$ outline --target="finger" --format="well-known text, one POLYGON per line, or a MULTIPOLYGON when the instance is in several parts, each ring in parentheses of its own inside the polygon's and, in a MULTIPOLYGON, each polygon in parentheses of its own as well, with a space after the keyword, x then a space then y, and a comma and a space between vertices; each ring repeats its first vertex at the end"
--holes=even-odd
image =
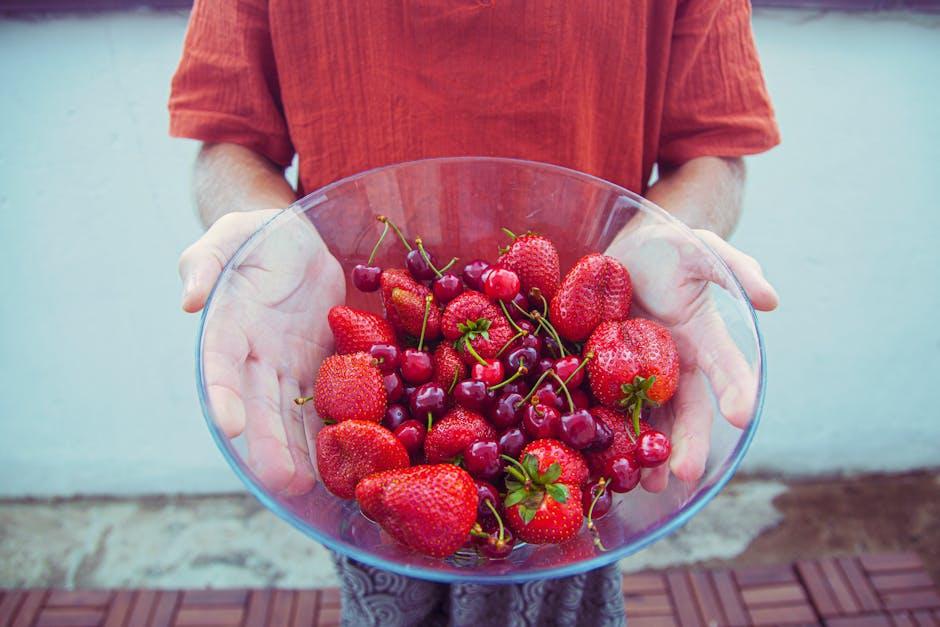
POLYGON ((642 488, 652 493, 657 493, 662 491, 668 486, 669 470, 669 466, 665 464, 657 467, 643 470, 641 481, 642 488))
POLYGON ((246 361, 244 372, 246 423, 246 435, 249 465, 260 482, 267 488, 276 493, 283 493, 291 484, 296 468, 289 450, 287 438, 281 417, 281 390, 275 370, 268 365, 252 358, 246 361))
POLYGON ((719 408, 723 416, 732 424, 740 428, 746 426, 751 416, 756 388, 755 374, 729 334, 723 319, 710 301, 704 305, 690 320, 677 330, 684 348, 684 356, 703 371, 719 401, 719 408))
MULTIPOLYGON (((698 229, 694 232, 724 260, 738 279, 755 308, 762 311, 772 311, 778 306, 779 298, 774 288, 764 276, 761 266, 755 259, 739 250, 711 231, 698 229)), ((716 279, 715 275, 721 272, 711 264, 703 263, 698 266, 705 271, 705 276, 700 277, 720 284, 722 281, 716 279)))
POLYGON ((180 256, 178 268, 183 285, 182 308, 189 313, 200 311, 226 263, 246 239, 279 211, 277 210, 263 210, 244 213, 233 213, 225 215, 214 223, 199 240, 187 248, 180 256))
POLYGON ((203 345, 203 372, 207 395, 214 420, 219 429, 229 438, 234 438, 241 434, 245 427, 245 409, 242 396, 242 374, 245 361, 249 353, 249 345, 241 325, 224 308, 216 312, 212 325, 207 325, 203 345))
MULTIPOLYGON (((288 377, 280 377, 282 420, 287 440, 288 449, 295 468, 294 475, 284 490, 284 494, 293 496, 305 494, 312 489, 316 481, 315 470, 311 459, 309 446, 313 444, 313 439, 308 440, 305 427, 302 421, 300 407, 293 402, 301 395, 297 381, 288 377)), ((311 413, 314 411, 311 403, 306 409, 311 413)), ((308 414, 307 419, 312 420, 308 414)))
POLYGON ((680 481, 689 482, 697 481, 703 475, 708 455, 713 417, 713 405, 707 380, 700 370, 696 369, 682 373, 677 391, 672 401, 672 408, 675 415, 671 436, 672 452, 670 459, 670 468, 680 481))

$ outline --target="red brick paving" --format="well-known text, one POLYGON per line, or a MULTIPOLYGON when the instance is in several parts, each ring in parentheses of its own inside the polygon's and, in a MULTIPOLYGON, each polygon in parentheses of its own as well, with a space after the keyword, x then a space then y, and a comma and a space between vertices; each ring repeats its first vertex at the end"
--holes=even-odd
MULTIPOLYGON (((674 570, 625 575, 622 586, 630 627, 675 627, 776 625, 824 625, 834 627, 940 627, 940 595, 917 554, 903 553, 800 561, 794 564, 719 570, 674 570)), ((337 589, 311 590, 79 590, 0 590, 0 627, 323 627, 340 625, 340 597, 337 589)))

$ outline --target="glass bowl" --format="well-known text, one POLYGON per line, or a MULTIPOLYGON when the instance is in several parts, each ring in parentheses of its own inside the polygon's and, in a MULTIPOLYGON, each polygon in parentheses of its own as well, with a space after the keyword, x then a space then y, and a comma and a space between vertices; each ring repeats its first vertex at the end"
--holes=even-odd
MULTIPOLYGON (((311 193, 269 221, 245 242, 225 267, 203 311, 197 345, 197 382, 202 408, 214 440, 237 475, 267 508, 313 539, 336 552, 377 568, 428 580, 494 584, 573 575, 606 565, 637 551, 678 529, 715 497, 737 469, 756 431, 765 385, 763 344, 754 312, 738 281, 717 255, 681 223, 642 197, 604 180, 553 165, 510 159, 465 157, 422 160, 375 169, 344 179, 311 193), (668 243, 662 258, 642 261, 670 265, 670 252, 677 249, 707 271, 713 282, 704 287, 720 321, 754 375, 743 385, 751 403, 747 426, 739 430, 722 417, 714 393, 709 392, 713 415, 710 450, 702 477, 687 483, 672 476, 665 491, 653 494, 639 489, 616 496, 610 513, 596 523, 606 551, 595 551, 587 528, 566 545, 520 546, 505 560, 487 560, 462 552, 443 561, 407 551, 359 513, 356 502, 337 499, 318 483, 308 492, 296 496, 270 489, 252 464, 244 434, 230 439, 217 425, 217 416, 205 384, 215 376, 203 350, 207 336, 230 333, 232 324, 250 325, 258 310, 240 301, 244 281, 266 281, 277 286, 279 266, 288 267, 317 244, 311 222, 342 269, 347 285, 338 279, 326 284, 314 268, 302 280, 311 282, 310 309, 322 298, 318 312, 335 301, 381 313, 379 293, 363 294, 348 282, 353 265, 366 262, 382 226, 375 218, 381 213, 387 216, 412 238, 418 235, 439 258, 460 257, 463 262, 482 256, 495 260, 498 245, 507 243, 499 228, 534 231, 550 237, 559 249, 563 273, 583 254, 607 249, 622 230, 632 234, 639 228, 668 243), (267 260, 264 268, 255 267, 260 254, 267 260)), ((278 368, 298 370, 300 393, 310 394, 318 363, 329 353, 331 338, 324 314, 309 320, 319 341, 308 342, 297 355, 286 356, 278 368)), ((302 428, 309 446, 319 422, 308 403, 303 422, 298 407, 285 398, 278 409, 282 422, 294 430, 302 428)), ((404 267, 403 247, 390 232, 376 259, 381 267, 404 267)), ((667 432, 670 428, 669 406, 652 411, 652 423, 667 432)), ((644 291, 672 288, 657 284, 655 278, 635 286, 639 302, 644 291)), ((634 315, 654 317, 635 304, 634 315)), ((266 328, 256 333, 276 333, 278 329, 266 328)))

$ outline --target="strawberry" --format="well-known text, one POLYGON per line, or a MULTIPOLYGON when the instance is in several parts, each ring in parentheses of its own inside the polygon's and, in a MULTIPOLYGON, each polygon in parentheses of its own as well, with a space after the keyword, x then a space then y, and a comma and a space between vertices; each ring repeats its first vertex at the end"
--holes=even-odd
POLYGON ((640 414, 645 405, 658 406, 670 399, 676 390, 679 372, 679 357, 675 343, 667 329, 656 323, 645 319, 632 319, 624 321, 601 323, 585 345, 585 352, 594 354, 587 367, 591 390, 600 403, 611 408, 627 409, 632 413, 635 433, 640 434, 639 422, 640 414))
POLYGON ((628 317, 632 298, 632 284, 628 270, 615 259, 596 253, 581 258, 566 275, 551 302, 549 318, 561 337, 570 341, 579 342, 586 339, 601 322, 623 320, 628 317))
POLYGON ((328 313, 328 323, 334 336, 337 354, 346 354, 358 352, 368 352, 373 344, 396 344, 395 333, 391 326, 384 318, 372 313, 355 309, 345 306, 333 306, 328 313))
POLYGON ((441 320, 441 330, 445 338, 452 341, 466 364, 471 365, 478 362, 474 352, 483 359, 493 359, 502 347, 513 338, 514 333, 503 313, 483 293, 467 290, 448 303, 441 320), (471 349, 467 349, 467 343, 471 344, 471 349))
POLYGON ((385 414, 387 403, 387 395, 381 372, 374 364, 373 358, 367 353, 354 353, 346 355, 332 355, 323 360, 317 375, 314 396, 314 405, 319 417, 325 421, 339 422, 347 420, 361 420, 379 422, 385 414))
POLYGON ((400 332, 416 337, 421 335, 426 308, 428 312, 427 322, 424 334, 424 340, 433 340, 440 337, 441 323, 441 313, 439 307, 435 304, 433 295, 427 287, 415 281, 406 269, 388 269, 383 272, 380 281, 386 317, 393 328, 400 332), (427 302, 428 298, 432 299, 429 308, 427 302))
POLYGON ((433 354, 433 376, 432 381, 447 391, 452 390, 457 382, 466 377, 466 367, 459 354, 452 345, 446 342, 443 342, 438 345, 433 354))
POLYGON ((468 445, 479 440, 496 440, 497 434, 493 427, 480 415, 457 406, 449 412, 428 431, 424 444, 424 449, 427 460, 430 464, 452 461, 460 455, 468 445))
MULTIPOLYGON (((498 259, 499 265, 516 273, 520 280, 522 294, 529 295, 533 289, 537 289, 549 301, 553 298, 559 287, 560 281, 560 264, 557 250, 551 241, 540 235, 526 234, 515 238, 498 259)), ((540 303, 540 299, 536 297, 533 302, 540 303)))
POLYGON ((543 472, 539 468, 540 464, 536 454, 523 454, 522 460, 507 468, 509 476, 506 481, 507 492, 504 502, 507 524, 518 539, 534 544, 560 543, 570 539, 580 530, 583 521, 582 498, 579 484, 567 484, 560 481, 563 470, 560 462, 551 462, 543 472))
POLYGON ((465 470, 451 464, 419 466, 373 474, 360 481, 354 493, 363 513, 376 522, 392 537, 415 551, 438 558, 449 556, 466 543, 477 514, 478 498, 475 482, 465 470))
MULTIPOLYGON (((613 439, 609 447, 600 451, 594 451, 590 449, 582 451, 592 477, 601 477, 605 473, 608 462, 619 457, 635 457, 636 443, 637 436, 632 433, 627 427, 627 416, 622 412, 603 407, 595 407, 590 409, 591 414, 597 422, 602 422, 612 431, 613 439)), ((647 422, 642 421, 640 427, 641 433, 652 429, 647 422)))
POLYGON ((523 449, 520 455, 520 459, 524 459, 526 455, 533 455, 538 462, 538 471, 543 474, 552 464, 557 463, 561 465, 561 473, 558 478, 558 482, 581 486, 588 478, 588 469, 581 454, 556 439, 540 439, 529 443, 523 449))
POLYGON ((319 474, 326 488, 338 497, 349 499, 353 498, 356 486, 361 479, 376 472, 409 467, 409 455, 401 443, 390 431, 376 423, 358 420, 347 420, 340 423, 327 426, 320 430, 316 438, 316 457, 319 474))

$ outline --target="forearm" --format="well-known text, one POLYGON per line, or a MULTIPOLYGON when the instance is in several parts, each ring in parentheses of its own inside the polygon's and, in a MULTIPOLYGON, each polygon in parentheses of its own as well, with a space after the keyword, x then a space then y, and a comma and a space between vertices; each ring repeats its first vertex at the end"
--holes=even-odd
POLYGON ((701 157, 689 161, 676 168, 660 172, 660 177, 647 193, 648 199, 660 206, 692 228, 709 229, 725 239, 732 233, 740 216, 745 176, 745 169, 742 158, 701 157))
POLYGON ((196 160, 193 183, 197 209, 203 224, 207 227, 227 213, 286 207, 295 201, 296 194, 284 177, 280 169, 264 157, 244 147, 234 144, 204 144, 196 160))

